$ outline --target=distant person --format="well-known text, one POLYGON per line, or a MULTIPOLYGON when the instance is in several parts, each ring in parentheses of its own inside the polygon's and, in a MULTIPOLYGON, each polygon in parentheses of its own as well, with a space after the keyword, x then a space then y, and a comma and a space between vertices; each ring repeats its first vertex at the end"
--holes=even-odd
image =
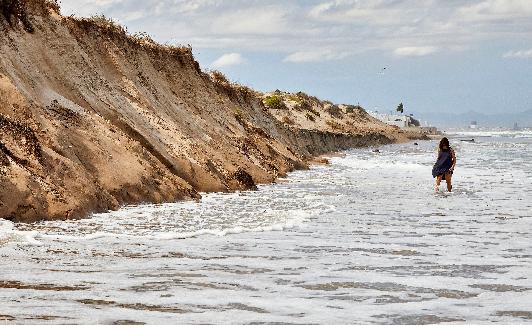
POLYGON ((454 150, 450 147, 449 140, 445 137, 441 139, 439 144, 438 157, 432 171, 432 175, 436 178, 436 185, 435 190, 438 191, 442 179, 445 179, 447 186, 448 191, 451 192, 452 188, 452 184, 451 182, 452 176, 456 163, 456 156, 454 150))

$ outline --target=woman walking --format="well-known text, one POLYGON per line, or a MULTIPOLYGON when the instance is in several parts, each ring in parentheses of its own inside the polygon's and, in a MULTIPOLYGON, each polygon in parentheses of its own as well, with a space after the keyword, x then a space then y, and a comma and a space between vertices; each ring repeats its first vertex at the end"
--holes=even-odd
POLYGON ((438 158, 434 166, 432 171, 432 175, 436 178, 436 185, 435 190, 438 191, 442 179, 445 179, 447 186, 448 191, 451 192, 452 188, 452 184, 451 182, 452 176, 456 163, 456 156, 454 150, 450 147, 448 138, 444 137, 439 143, 438 158))

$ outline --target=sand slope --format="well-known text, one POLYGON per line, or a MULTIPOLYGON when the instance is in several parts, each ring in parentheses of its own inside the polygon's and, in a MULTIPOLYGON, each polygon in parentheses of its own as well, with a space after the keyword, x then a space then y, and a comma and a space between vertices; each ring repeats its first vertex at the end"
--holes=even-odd
POLYGON ((25 10, 32 31, 14 17, 10 27, 5 16, 0 19, 0 217, 27 222, 44 219, 75 218, 129 204, 145 202, 162 202, 199 197, 198 191, 227 191, 253 188, 255 183, 271 182, 278 176, 296 168, 304 168, 311 157, 325 152, 356 146, 392 142, 405 137, 393 129, 365 116, 328 117, 326 122, 309 125, 299 116, 293 124, 279 110, 266 108, 262 102, 265 95, 220 81, 201 71, 189 48, 172 48, 129 37, 120 29, 95 22, 64 17, 44 5, 43 0, 31 0, 25 10), (327 120, 353 120, 352 126, 343 122, 341 129, 327 120))

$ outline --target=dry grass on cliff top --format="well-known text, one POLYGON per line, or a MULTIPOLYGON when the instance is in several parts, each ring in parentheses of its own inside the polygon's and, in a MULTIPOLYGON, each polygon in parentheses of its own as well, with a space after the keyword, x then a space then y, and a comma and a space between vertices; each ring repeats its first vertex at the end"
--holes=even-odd
POLYGON ((104 15, 94 15, 87 18, 78 18, 72 17, 73 21, 77 23, 81 28, 88 31, 92 29, 96 29, 105 34, 123 38, 128 40, 133 44, 142 47, 147 50, 156 51, 167 52, 173 55, 189 57, 187 58, 194 60, 192 52, 192 47, 189 45, 185 46, 183 45, 161 44, 157 42, 147 33, 143 32, 139 32, 131 34, 128 32, 127 27, 120 24, 115 20, 104 15))
POLYGON ((208 73, 208 75, 211 81, 220 89, 224 91, 232 98, 236 98, 241 97, 245 99, 254 98, 259 98, 262 94, 251 88, 229 80, 223 73, 217 70, 213 70, 208 73))
MULTIPOLYGON (((95 15, 87 18, 79 18, 72 16, 62 18, 69 19, 76 23, 83 29, 87 31, 95 29, 108 35, 123 37, 133 43, 146 49, 166 52, 179 56, 185 56, 193 60, 192 50, 190 45, 186 46, 165 44, 158 44, 148 33, 139 33, 129 34, 126 27, 122 26, 116 21, 103 15, 95 15)), ((35 29, 32 19, 32 15, 46 16, 53 12, 60 15, 60 6, 58 0, 0 0, 0 8, 1 14, 0 21, 4 19, 9 27, 14 28, 20 23, 27 32, 33 33, 35 29)))

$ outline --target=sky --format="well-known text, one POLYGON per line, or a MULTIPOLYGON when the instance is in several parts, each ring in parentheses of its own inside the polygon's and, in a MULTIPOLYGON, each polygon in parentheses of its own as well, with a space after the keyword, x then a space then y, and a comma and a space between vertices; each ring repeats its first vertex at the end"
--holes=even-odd
POLYGON ((532 109, 532 0, 160 0, 61 0, 62 14, 83 17, 104 13, 126 27, 130 33, 145 32, 160 43, 190 45, 203 70, 220 70, 232 80, 262 91, 284 90, 293 92, 302 91, 337 103, 360 104, 368 110, 393 111, 401 101, 407 112, 421 112, 461 113, 471 111, 489 113, 519 112, 532 109))

